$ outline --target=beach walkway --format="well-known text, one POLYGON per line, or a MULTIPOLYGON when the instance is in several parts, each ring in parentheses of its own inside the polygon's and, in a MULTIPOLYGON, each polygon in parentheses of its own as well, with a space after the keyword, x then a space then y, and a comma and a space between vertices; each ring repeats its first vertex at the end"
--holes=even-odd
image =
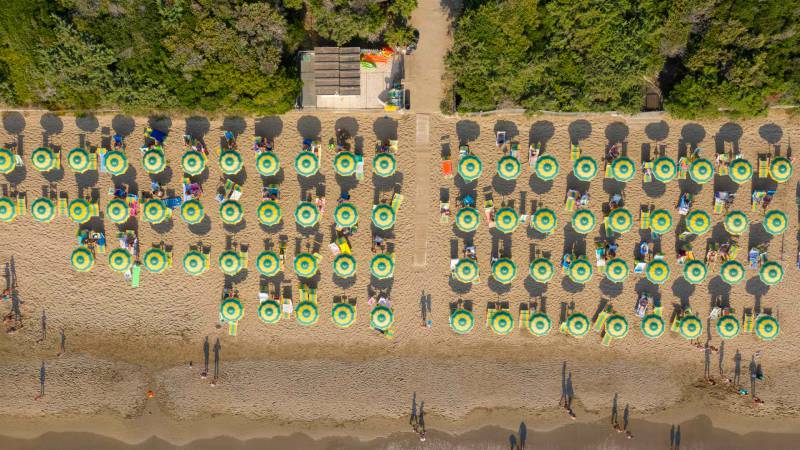
POLYGON ((415 173, 416 177, 414 221, 415 225, 414 248, 414 268, 425 268, 427 259, 427 240, 430 217, 430 204, 428 197, 430 190, 430 144, 429 140, 430 118, 429 114, 416 114, 415 166, 415 173))

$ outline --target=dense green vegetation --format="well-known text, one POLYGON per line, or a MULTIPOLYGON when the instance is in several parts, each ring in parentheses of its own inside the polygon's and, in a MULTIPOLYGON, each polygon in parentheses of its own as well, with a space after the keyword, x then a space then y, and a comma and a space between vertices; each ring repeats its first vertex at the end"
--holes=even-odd
POLYGON ((170 110, 238 111, 257 113, 284 112, 292 107, 300 89, 296 60, 297 50, 315 45, 361 43, 404 45, 410 42, 412 35, 406 22, 417 0, 367 0, 358 2, 332 0, 6 0, 0 10, 0 102, 10 105, 35 105, 55 109, 90 109, 118 107, 132 111, 170 110))
POLYGON ((520 106, 530 110, 595 111, 609 110, 636 111, 642 109, 644 88, 649 85, 661 89, 665 108, 677 116, 754 115, 763 112, 770 104, 798 102, 800 89, 800 0, 501 0, 497 1, 473 0, 467 2, 464 13, 459 19, 447 65, 453 78, 456 107, 462 111, 492 110, 499 107, 520 106))

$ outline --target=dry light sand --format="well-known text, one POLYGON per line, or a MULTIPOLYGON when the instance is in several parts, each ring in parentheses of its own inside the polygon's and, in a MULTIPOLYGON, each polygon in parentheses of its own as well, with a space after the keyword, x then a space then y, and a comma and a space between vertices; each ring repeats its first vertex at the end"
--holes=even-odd
MULTIPOLYGON (((555 261, 571 246, 591 252, 600 228, 584 238, 572 232, 562 203, 571 178, 568 152, 570 140, 578 140, 586 154, 599 159, 609 142, 624 141, 629 156, 639 163, 643 151, 662 140, 673 158, 686 146, 701 146, 706 157, 730 140, 754 163, 758 154, 776 149, 785 155, 800 135, 800 122, 775 111, 769 118, 731 123, 724 121, 687 122, 660 116, 497 116, 460 119, 430 115, 428 134, 418 132, 416 115, 385 117, 369 114, 297 113, 265 118, 171 118, 154 124, 170 133, 166 146, 172 171, 155 178, 179 193, 181 136, 185 131, 202 138, 215 152, 225 128, 237 132, 245 160, 242 182, 246 224, 231 228, 221 224, 212 196, 203 198, 209 220, 191 229, 176 216, 168 225, 126 224, 137 229, 143 246, 162 241, 174 247, 177 266, 162 274, 143 273, 141 287, 132 290, 121 276, 110 271, 102 255, 91 273, 75 273, 67 260, 75 244, 76 224, 62 217, 43 225, 26 216, 0 227, 0 261, 16 274, 25 327, 17 334, 0 336, 0 374, 7 388, 0 391, 0 434, 25 437, 51 430, 86 430, 115 435, 134 442, 154 433, 176 443, 221 434, 248 437, 299 431, 377 436, 404 429, 413 393, 424 402, 430 428, 459 432, 487 424, 515 427, 523 417, 533 429, 553 428, 569 420, 557 406, 564 360, 575 387, 579 420, 591 421, 607 413, 614 392, 640 417, 679 422, 702 412, 718 411, 716 425, 744 431, 756 428, 785 430, 797 423, 800 390, 796 385, 800 319, 792 292, 800 291, 796 265, 797 239, 796 177, 779 187, 774 204, 788 213, 790 228, 780 237, 766 235, 755 213, 751 230, 739 239, 743 247, 768 241, 770 259, 779 260, 787 272, 782 284, 767 289, 752 270, 741 285, 728 287, 714 275, 694 288, 683 281, 675 258, 675 232, 662 237, 660 245, 673 269, 669 283, 658 287, 635 275, 617 287, 596 275, 586 286, 575 285, 558 274, 545 286, 534 283, 527 275, 532 250, 549 253, 555 261), (708 315, 712 295, 729 299, 738 312, 755 306, 771 309, 780 319, 781 335, 769 344, 744 335, 724 344, 724 368, 731 374, 735 350, 742 352, 744 381, 750 356, 759 349, 767 377, 757 390, 766 403, 758 408, 722 387, 702 388, 702 353, 674 333, 653 341, 642 337, 632 311, 639 290, 654 293, 671 313, 673 303, 688 302, 703 317, 708 315), (257 294, 264 281, 252 267, 266 240, 289 239, 288 261, 309 237, 322 245, 323 258, 318 283, 321 317, 316 327, 302 327, 292 320, 266 326, 256 316, 257 294), (467 287, 449 280, 451 248, 463 249, 465 235, 439 222, 438 203, 444 193, 454 202, 462 190, 475 193, 482 204, 484 189, 529 214, 533 200, 558 212, 559 231, 547 238, 522 228, 505 237, 482 225, 474 235, 483 283, 467 287), (630 336, 605 348, 595 332, 580 341, 554 332, 542 339, 517 329, 508 337, 494 336, 484 327, 487 301, 508 301, 515 317, 520 303, 543 296, 550 316, 557 320, 562 302, 574 302, 578 310, 593 314, 601 298, 610 300, 631 322, 630 336), (399 138, 399 173, 389 181, 373 178, 368 164, 364 181, 335 177, 329 152, 323 156, 321 175, 309 180, 298 179, 291 165, 303 136, 330 139, 339 126, 350 130, 369 163, 377 138, 399 138), (495 176, 499 152, 494 145, 496 127, 502 128, 525 149, 533 139, 561 161, 561 174, 549 184, 532 177, 527 167, 517 182, 504 182, 495 176), (370 208, 376 195, 397 186, 405 196, 394 230, 380 233, 396 246, 397 264, 393 280, 370 280, 370 208), (255 218, 261 184, 250 148, 253 134, 273 136, 284 169, 279 177, 284 220, 278 229, 265 230, 255 218), (331 240, 333 207, 342 187, 349 190, 361 214, 361 228, 351 241, 359 266, 356 278, 345 283, 333 277, 327 245, 331 240), (443 146, 456 153, 460 141, 467 141, 484 162, 484 174, 475 185, 441 177, 437 162, 443 146), (396 338, 388 341, 369 328, 367 299, 369 288, 388 290, 396 313, 396 338), (302 193, 324 190, 329 205, 315 234, 302 234, 291 215, 302 193), (219 301, 225 282, 237 287, 246 307, 236 338, 218 326, 219 301), (250 272, 226 279, 216 266, 216 257, 230 241, 250 245, 250 272), (502 240, 520 269, 516 280, 508 287, 490 281, 490 251, 502 240), (199 377, 204 337, 221 340, 221 382, 215 389, 199 377), (477 324, 471 335, 457 336, 448 326, 449 304, 460 298, 473 301, 477 324), (346 331, 335 328, 329 318, 333 295, 345 294, 358 298, 358 322, 346 331), (182 254, 199 241, 212 248, 212 269, 200 277, 190 277, 179 267, 182 254), (47 365, 47 396, 34 402, 42 360, 47 365), (422 326, 420 300, 430 295, 432 328, 422 326), (41 311, 47 315, 47 338, 39 344, 41 311), (66 354, 56 358, 62 327, 66 337, 66 354), (426 154, 428 169, 414 166, 419 153, 426 154), (418 248, 428 249, 423 259, 414 256, 418 248), (148 388, 157 392, 153 400, 144 398, 148 388), (414 244, 418 233, 425 237, 424 246, 414 244)), ((78 119, 28 112, 5 114, 0 144, 20 139, 24 159, 45 140, 64 148, 100 146, 115 132, 126 133, 133 169, 118 181, 149 188, 138 153, 147 119, 112 115, 78 119)), ((697 193, 695 207, 711 211, 714 186, 675 182, 643 188, 640 174, 626 186, 597 179, 588 184, 596 215, 612 193, 623 192, 630 211, 648 203, 674 211, 682 186, 697 193)), ((50 181, 71 197, 96 190, 103 205, 114 182, 108 174, 77 175, 69 170, 44 176, 28 165, 5 178, 3 189, 26 192, 30 203, 50 181)), ((620 239, 620 254, 630 263, 639 238, 636 228, 620 239)), ((219 188, 221 172, 214 160, 203 185, 208 194, 219 188)), ((726 236, 721 226, 695 240, 695 254, 703 255, 707 240, 726 236)), ((739 187, 735 207, 749 212, 750 183, 739 187)), ((289 273, 269 282, 291 285, 297 299, 297 277, 289 273)), ((90 225, 113 236, 118 226, 99 220, 90 225)), ((709 335, 714 346, 722 345, 714 330, 709 335)), ((712 372, 717 374, 717 353, 712 356, 712 372)))

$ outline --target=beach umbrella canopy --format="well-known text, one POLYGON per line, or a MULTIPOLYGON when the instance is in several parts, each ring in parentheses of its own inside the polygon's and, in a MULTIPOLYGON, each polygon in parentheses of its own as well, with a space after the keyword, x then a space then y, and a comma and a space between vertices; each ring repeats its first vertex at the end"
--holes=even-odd
POLYGON ((477 229, 477 228, 480 223, 480 216, 476 208, 469 207, 465 207, 458 210, 455 217, 455 224, 458 229, 464 232, 471 232, 477 229))
POLYGON ((17 214, 16 206, 13 200, 7 197, 0 197, 0 221, 5 222, 9 222, 13 221, 17 214))
POLYGON ((317 261, 315 257, 308 253, 300 253, 295 256, 294 263, 294 270, 297 275, 301 277, 308 278, 313 277, 318 271, 317 261))
POLYGON ((144 221, 154 224, 158 224, 164 222, 168 216, 168 209, 163 201, 159 199, 149 199, 144 205, 143 209, 144 217, 144 221))
POLYGON ((506 335, 510 333, 513 329, 514 325, 514 321, 511 313, 505 310, 501 310, 493 313, 492 317, 490 319, 490 327, 493 332, 498 335, 506 335))
POLYGON ((460 158, 457 168, 459 174, 465 182, 470 182, 475 180, 481 176, 483 169, 481 160, 476 155, 468 155, 460 158))
POLYGON ((502 284, 508 284, 512 282, 516 276, 517 270, 516 264, 510 258, 499 258, 492 266, 492 275, 495 280, 502 284))
POLYGON ((792 175, 793 169, 791 162, 788 158, 782 157, 775 157, 770 164, 770 176, 775 182, 780 183, 786 182, 792 175))
POLYGON ((653 175, 655 179, 663 183, 671 182, 677 175, 677 165, 671 158, 665 157, 658 157, 653 163, 653 175))
POLYGON ((786 230, 788 222, 786 214, 782 211, 778 210, 770 210, 764 215, 763 226, 766 231, 772 235, 780 235, 786 230))
POLYGON ((162 172, 166 167, 166 158, 162 149, 149 149, 143 154, 142 163, 145 172, 149 174, 157 174, 162 172))
POLYGON ((608 262, 606 266, 606 277, 611 281, 617 283, 621 283, 628 277, 629 273, 629 268, 627 264, 623 259, 619 258, 615 258, 608 262))
POLYGON ((501 232, 506 234, 511 233, 516 230, 519 225, 519 216, 516 210, 509 208, 501 208, 496 211, 495 218, 496 228, 501 232))
POLYGON ((199 200, 195 199, 191 199, 181 204, 181 216, 184 221, 188 224, 195 224, 200 223, 203 219, 205 215, 204 208, 202 204, 199 200))
POLYGON ((242 318, 243 314, 243 307, 241 301, 237 298, 230 297, 232 298, 227 298, 221 303, 220 310, 220 316, 223 321, 231 323, 235 322, 242 318))
POLYGON ((316 175, 319 169, 319 159, 314 153, 306 151, 301 151, 295 159, 295 169, 298 175, 305 177, 310 177, 316 175))
POLYGON ((556 158, 550 155, 545 155, 538 158, 535 165, 535 170, 536 174, 541 180, 546 181, 554 179, 559 174, 559 164, 556 158))
POLYGON ((257 312, 259 319, 263 322, 267 324, 272 324, 276 323, 280 320, 281 316, 281 308, 278 302, 274 300, 266 300, 259 305, 257 312))
POLYGON ((272 152, 262 152, 257 154, 256 159, 256 169, 260 175, 267 177, 276 175, 280 169, 280 164, 278 156, 272 152))
POLYGON ((720 269, 720 276, 723 281, 731 285, 735 285, 739 283, 744 279, 745 275, 745 270, 741 263, 734 261, 728 261, 723 263, 720 269))
POLYGON ((514 157, 510 156, 503 156, 498 162, 497 171, 498 175, 502 178, 506 180, 514 180, 518 178, 521 172, 521 165, 518 159, 514 157))
POLYGON ((684 265, 683 276, 685 280, 691 284, 700 284, 706 279, 708 272, 707 266, 703 262, 699 260, 690 260, 684 265))
POLYGON ((69 202, 68 211, 71 219, 77 223, 81 224, 85 223, 89 221, 91 217, 90 207, 90 203, 86 200, 82 198, 78 198, 73 200, 69 202))
POLYGON ((647 264, 646 271, 646 277, 651 283, 659 285, 665 283, 669 279, 670 273, 670 268, 668 264, 663 260, 655 260, 647 264))
POLYGON ((6 174, 10 173, 14 171, 16 166, 16 160, 14 154, 8 149, 4 148, 0 148, 0 174, 6 174))
POLYGON ((395 174, 397 167, 395 156, 392 154, 383 152, 384 153, 377 153, 373 159, 373 172, 376 176, 383 177, 389 177, 395 174))
POLYGON ((646 337, 651 339, 655 339, 661 336, 665 331, 665 323, 662 317, 656 314, 647 314, 642 320, 641 324, 641 328, 642 334, 646 337))
POLYGON ((632 228, 633 222, 633 217, 630 211, 624 208, 618 208, 611 211, 608 216, 609 226, 613 232, 621 233, 626 233, 632 228))
POLYGON ((375 278, 384 279, 392 277, 394 270, 394 261, 391 255, 383 253, 382 254, 378 254, 373 257, 370 264, 370 272, 375 278))
POLYGON ((743 211, 735 210, 727 214, 723 223, 727 232, 733 235, 740 235, 747 231, 749 224, 749 218, 743 211))
POLYGON ((295 309, 296 319, 299 324, 305 326, 310 326, 316 324, 319 316, 318 306, 314 303, 310 301, 301 301, 295 309))
POLYGON ((88 272, 94 267, 95 259, 94 255, 86 246, 80 246, 73 251, 70 258, 71 264, 76 271, 81 272, 88 272))
POLYGON ((347 228, 355 226, 358 221, 358 213, 354 204, 347 202, 339 204, 335 209, 333 214, 334 218, 334 221, 338 227, 347 228))
POLYGON ((108 256, 108 264, 112 271, 123 273, 130 269, 133 262, 133 258, 130 252, 124 248, 116 248, 111 251, 108 256))
POLYGON ((554 276, 554 265, 549 259, 543 258, 537 258, 530 264, 530 275, 534 281, 541 283, 546 283, 554 276))
POLYGON ((593 266, 584 258, 582 257, 577 259, 570 265, 569 273, 569 277, 574 283, 584 284, 590 280, 591 280, 593 273, 593 266))
POLYGON ((773 316, 763 315, 756 319, 755 326, 755 333, 757 337, 763 340, 772 340, 776 338, 779 333, 780 329, 778 321, 773 316))
POLYGON ((590 322, 587 316, 582 313, 571 313, 566 320, 566 329, 568 333, 574 337, 578 338, 582 337, 586 335, 590 329, 590 322))
POLYGON ((748 181, 752 178, 753 170, 751 163, 747 160, 743 158, 736 158, 729 164, 729 178, 737 184, 742 184, 748 181))
POLYGON ((371 319, 371 327, 380 330, 384 331, 388 329, 393 323, 394 319, 393 311, 385 306, 377 306, 373 308, 370 315, 371 319))
POLYGON ((240 223, 243 219, 243 209, 241 205, 238 201, 232 200, 227 200, 221 203, 219 210, 221 218, 224 223, 234 225, 240 223))
POLYGON ((339 254, 334 258, 333 265, 333 273, 342 278, 349 278, 355 275, 357 267, 356 260, 351 254, 339 254))
POLYGON ((239 152, 231 150, 227 150, 220 153, 219 160, 219 165, 222 172, 227 175, 235 175, 239 173, 243 166, 243 160, 241 155, 239 152))
POLYGON ((714 175, 714 168, 712 163, 708 159, 702 158, 698 158, 692 162, 689 168, 689 174, 692 180, 699 184, 705 184, 712 180, 714 175))
POLYGON ((679 331, 682 336, 687 339, 697 339, 701 335, 703 330, 703 326, 702 322, 698 317, 693 315, 683 317, 681 320, 679 326, 679 331))
POLYGON ((205 272, 208 268, 208 260, 205 255, 198 251, 193 250, 186 253, 183 258, 182 264, 186 273, 193 276, 198 276, 205 272))
POLYGON ((450 326, 457 334, 468 334, 474 327, 474 322, 475 324, 473 313, 465 309, 456 309, 450 316, 450 326))
POLYGON ((479 273, 478 270, 478 263, 471 259, 463 258, 456 263, 454 270, 455 278, 464 283, 472 283, 478 280, 479 273))
POLYGON ((580 209, 574 213, 571 222, 572 227, 574 231, 580 234, 587 234, 594 230, 596 225, 596 217, 589 209, 580 209))
POLYGON ((34 169, 40 172, 46 172, 55 169, 57 163, 55 154, 50 148, 41 147, 34 150, 31 154, 31 159, 34 169))
POLYGON ((575 160, 573 170, 574 175, 578 180, 585 181, 591 181, 597 175, 598 169, 597 162, 592 158, 587 156, 583 156, 575 160))
POLYGON ((153 247, 149 249, 144 253, 143 260, 143 264, 146 269, 152 273, 162 273, 168 266, 168 254, 162 249, 153 247))
POLYGON ((111 175, 116 176, 121 175, 127 172, 129 165, 128 160, 125 154, 119 151, 114 151, 112 150, 107 153, 104 159, 104 163, 106 168, 111 175))
POLYGON ((348 151, 341 151, 336 154, 333 161, 333 168, 337 175, 344 176, 350 176, 355 174, 356 166, 356 159, 353 153, 348 151))
POLYGON ((534 229, 544 234, 551 234, 557 226, 557 217, 554 211, 548 208, 539 208, 533 213, 532 222, 534 229))
POLYGON ((106 210, 106 216, 114 223, 123 223, 127 221, 130 216, 130 212, 128 204, 123 200, 119 198, 114 198, 107 203, 106 210))
POLYGON ((740 324, 739 320, 732 315, 724 315, 718 319, 716 324, 717 332, 720 337, 724 339, 730 339, 734 338, 739 335, 740 331, 740 324))
POLYGON ((552 327, 552 323, 550 318, 544 313, 539 312, 532 315, 529 321, 528 326, 529 332, 534 335, 542 337, 547 335, 552 327))
POLYGON ((83 173, 87 172, 90 168, 90 158, 91 156, 88 151, 82 148, 74 148, 67 154, 67 160, 70 167, 73 171, 79 173, 83 173))
POLYGON ((265 200, 260 203, 257 212, 260 223, 266 226, 272 226, 277 225, 281 221, 282 215, 280 205, 276 202, 272 200, 265 200))
POLYGON ((776 261, 767 261, 761 268, 759 272, 759 277, 764 284, 769 285, 775 285, 782 281, 784 273, 784 271, 781 264, 776 261))
POLYGON ((264 276, 269 277, 277 275, 281 269, 279 256, 275 252, 269 251, 263 251, 258 256, 256 262, 256 266, 259 273, 264 276))
POLYGON ((611 164, 611 176, 616 180, 620 182, 629 182, 635 175, 636 171, 636 167, 633 161, 627 157, 623 156, 615 159, 611 164))
POLYGON ((221 253, 218 259, 218 264, 223 274, 231 276, 235 275, 241 271, 243 264, 242 259, 238 253, 232 250, 228 250, 221 253))
POLYGON ((300 202, 297 207, 294 214, 296 223, 302 227, 313 227, 318 223, 320 214, 319 210, 315 204, 310 202, 300 202))
POLYGON ((43 197, 35 199, 31 204, 31 215, 34 220, 45 223, 49 222, 55 217, 55 205, 51 199, 43 197))
POLYGON ((687 230, 696 235, 701 235, 709 231, 711 227, 711 218, 707 212, 700 210, 692 210, 686 217, 686 226, 687 230))
POLYGON ((652 212, 651 217, 651 231, 657 235, 662 235, 667 233, 672 230, 673 224, 672 218, 671 214, 667 210, 659 209, 652 212))
POLYGON ((355 322, 356 316, 356 307, 348 303, 335 303, 331 311, 332 322, 338 327, 344 329, 350 326, 355 322))
POLYGON ((610 335, 613 339, 619 339, 623 338, 628 335, 629 327, 628 322, 624 316, 615 314, 607 318, 605 326, 606 333, 610 335))
POLYGON ((378 229, 386 230, 390 228, 394 225, 396 218, 395 212, 390 205, 384 204, 379 204, 374 207, 372 213, 372 222, 378 229))
POLYGON ((202 153, 192 150, 184 153, 181 160, 181 165, 183 170, 187 175, 194 176, 201 174, 205 169, 205 159, 202 153))

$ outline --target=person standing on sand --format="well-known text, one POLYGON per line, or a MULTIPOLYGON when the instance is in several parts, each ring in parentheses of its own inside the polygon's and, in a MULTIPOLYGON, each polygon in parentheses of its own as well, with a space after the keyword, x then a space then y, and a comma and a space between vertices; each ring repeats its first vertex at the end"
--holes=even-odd
POLYGON ((734 377, 733 382, 735 387, 738 387, 740 383, 741 367, 741 354, 737 348, 734 358, 734 365, 735 363, 734 372, 734 377))
POLYGON ((208 374, 209 366, 209 353, 210 347, 209 343, 208 336, 206 336, 203 347, 204 361, 204 369, 201 375, 201 379, 206 379, 208 374))
POLYGON ((45 364, 43 360, 39 370, 40 392, 35 398, 35 400, 40 400, 38 399, 44 398, 43 397, 45 393, 45 385, 46 373, 45 364))
POLYGON ((213 348, 214 352, 214 378, 212 384, 215 384, 219 377, 219 353, 221 349, 221 346, 219 338, 217 338, 213 348))
POLYGON ((616 430, 618 427, 618 410, 617 405, 618 395, 619 394, 615 393, 612 401, 611 416, 611 424, 613 429, 616 430))
POLYGON ((414 391, 412 398, 412 402, 411 413, 409 423, 416 432, 417 426, 417 411, 416 398, 416 394, 414 391))

